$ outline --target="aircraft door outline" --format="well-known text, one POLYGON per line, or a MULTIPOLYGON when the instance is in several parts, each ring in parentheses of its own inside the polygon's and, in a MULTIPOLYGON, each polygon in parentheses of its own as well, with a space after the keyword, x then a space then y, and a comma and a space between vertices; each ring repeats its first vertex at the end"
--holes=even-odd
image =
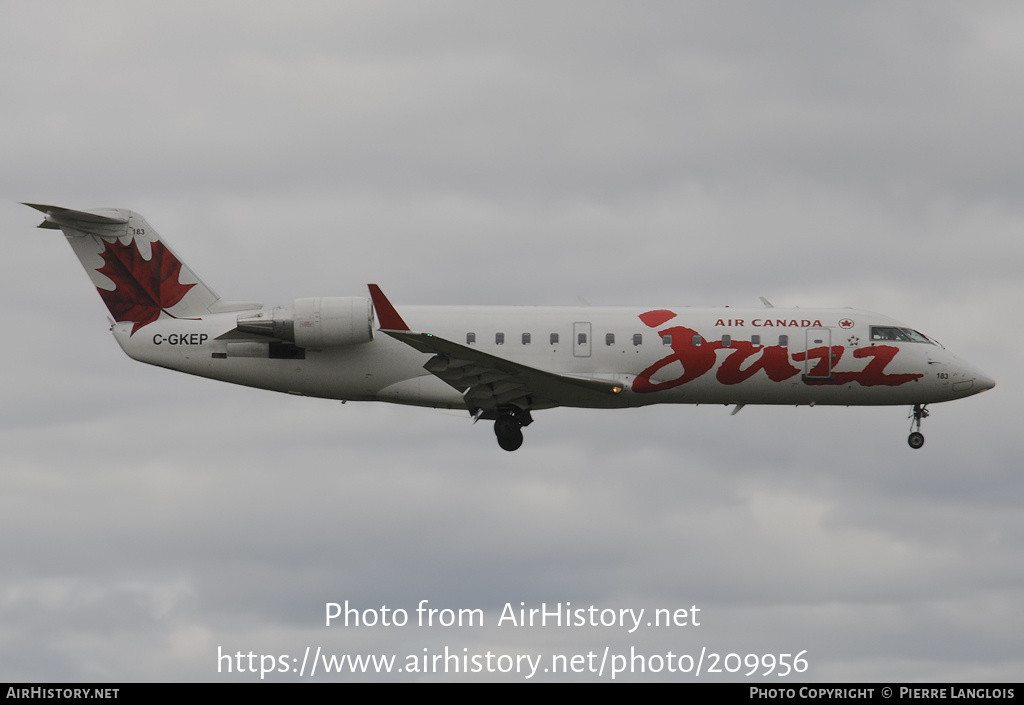
POLYGON ((573 353, 575 357, 590 357, 592 341, 591 330, 592 326, 590 322, 574 322, 573 341, 573 353))
POLYGON ((835 361, 831 348, 831 328, 825 327, 810 327, 805 330, 805 354, 803 379, 808 380, 833 380, 833 367, 835 361), (811 350, 826 348, 823 357, 811 356, 811 350))

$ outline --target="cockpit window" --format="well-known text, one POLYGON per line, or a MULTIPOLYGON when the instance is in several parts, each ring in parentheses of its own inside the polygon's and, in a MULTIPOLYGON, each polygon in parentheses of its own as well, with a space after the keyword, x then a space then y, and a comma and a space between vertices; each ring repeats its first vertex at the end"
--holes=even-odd
POLYGON ((872 326, 871 331, 871 340, 894 341, 899 341, 908 340, 907 338, 899 328, 893 327, 872 326))
POLYGON ((871 326, 871 337, 872 341, 892 341, 919 342, 933 344, 933 342, 926 336, 912 329, 886 326, 871 326))

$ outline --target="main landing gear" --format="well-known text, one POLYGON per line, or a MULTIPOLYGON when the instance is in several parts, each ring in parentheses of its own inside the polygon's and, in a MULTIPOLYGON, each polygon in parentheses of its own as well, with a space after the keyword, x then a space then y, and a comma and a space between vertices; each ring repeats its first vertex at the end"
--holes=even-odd
POLYGON ((922 433, 920 433, 921 421, 930 415, 926 408, 927 405, 915 404, 912 410, 911 415, 912 420, 911 427, 911 432, 908 438, 908 443, 911 448, 916 449, 921 448, 924 444, 925 439, 922 433))
POLYGON ((495 421, 494 430, 499 446, 506 451, 515 451, 522 445, 523 441, 522 427, 526 426, 533 422, 528 410, 511 409, 503 411, 495 421))

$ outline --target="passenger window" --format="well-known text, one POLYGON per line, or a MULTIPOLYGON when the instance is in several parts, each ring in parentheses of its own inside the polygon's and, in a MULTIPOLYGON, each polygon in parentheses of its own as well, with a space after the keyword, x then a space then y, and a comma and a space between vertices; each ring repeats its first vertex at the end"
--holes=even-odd
POLYGON ((788 347, 789 339, 789 335, 779 335, 779 346, 784 348, 788 347))
POLYGON ((692 346, 701 346, 703 341, 702 337, 698 334, 692 335, 692 346))
POLYGON ((731 347, 731 336, 729 335, 723 335, 722 338, 722 346, 725 347, 731 347))
POLYGON ((550 344, 553 345, 558 345, 559 343, 559 334, 557 333, 551 333, 550 336, 550 344))
POLYGON ((614 345, 615 341, 615 337, 614 333, 607 333, 606 336, 606 346, 609 346, 614 345))
POLYGON ((758 333, 751 336, 751 344, 756 347, 761 346, 761 337, 758 333))
POLYGON ((583 346, 587 344, 587 333, 579 333, 577 343, 578 345, 583 346))
POLYGON ((466 335, 466 341, 467 345, 471 345, 476 343, 476 336, 475 332, 468 332, 466 335))
POLYGON ((632 335, 632 341, 634 346, 638 346, 642 344, 642 334, 638 333, 632 335))
POLYGON ((522 336, 522 344, 525 345, 530 345, 531 343, 531 334, 529 333, 523 333, 522 336))
POLYGON ((498 345, 503 345, 505 341, 505 335, 502 331, 495 334, 495 343, 498 345))
POLYGON ((672 343, 672 336, 670 335, 662 335, 662 341, 663 345, 670 346, 672 343))

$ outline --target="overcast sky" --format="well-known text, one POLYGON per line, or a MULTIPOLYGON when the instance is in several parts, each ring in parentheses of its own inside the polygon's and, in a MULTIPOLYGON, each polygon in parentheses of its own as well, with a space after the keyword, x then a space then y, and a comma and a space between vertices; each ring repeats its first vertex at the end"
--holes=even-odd
MULTIPOLYGON (((7 307, 0 416, 0 681, 259 680, 259 674, 218 673, 218 651, 301 657, 307 647, 337 654, 475 654, 698 653, 807 654, 806 681, 1017 680, 1024 655, 1024 535, 1019 418, 1024 248, 1024 8, 1012 2, 546 2, 6 2, 0 4, 0 217, 9 254, 0 260, 0 284, 7 307), (538 412, 521 451, 502 452, 488 426, 455 412, 296 398, 184 376, 128 360, 107 331, 106 309, 59 232, 34 229, 41 217, 17 202, 136 209, 221 296, 280 305, 302 296, 361 296, 372 281, 402 304, 509 304, 708 305, 851 306, 879 311, 935 337, 998 380, 993 392, 931 408, 922 451, 907 448, 907 408, 746 408, 733 418, 723 406, 538 412), (505 602, 619 609, 701 608, 700 627, 519 629, 496 625, 505 602), (347 601, 362 608, 431 606, 482 609, 486 626, 457 629, 324 627, 325 603, 347 601)), ((661 673, 634 678, 693 680, 693 675, 661 673)), ((778 686, 795 679, 772 676, 749 681, 778 686)))

